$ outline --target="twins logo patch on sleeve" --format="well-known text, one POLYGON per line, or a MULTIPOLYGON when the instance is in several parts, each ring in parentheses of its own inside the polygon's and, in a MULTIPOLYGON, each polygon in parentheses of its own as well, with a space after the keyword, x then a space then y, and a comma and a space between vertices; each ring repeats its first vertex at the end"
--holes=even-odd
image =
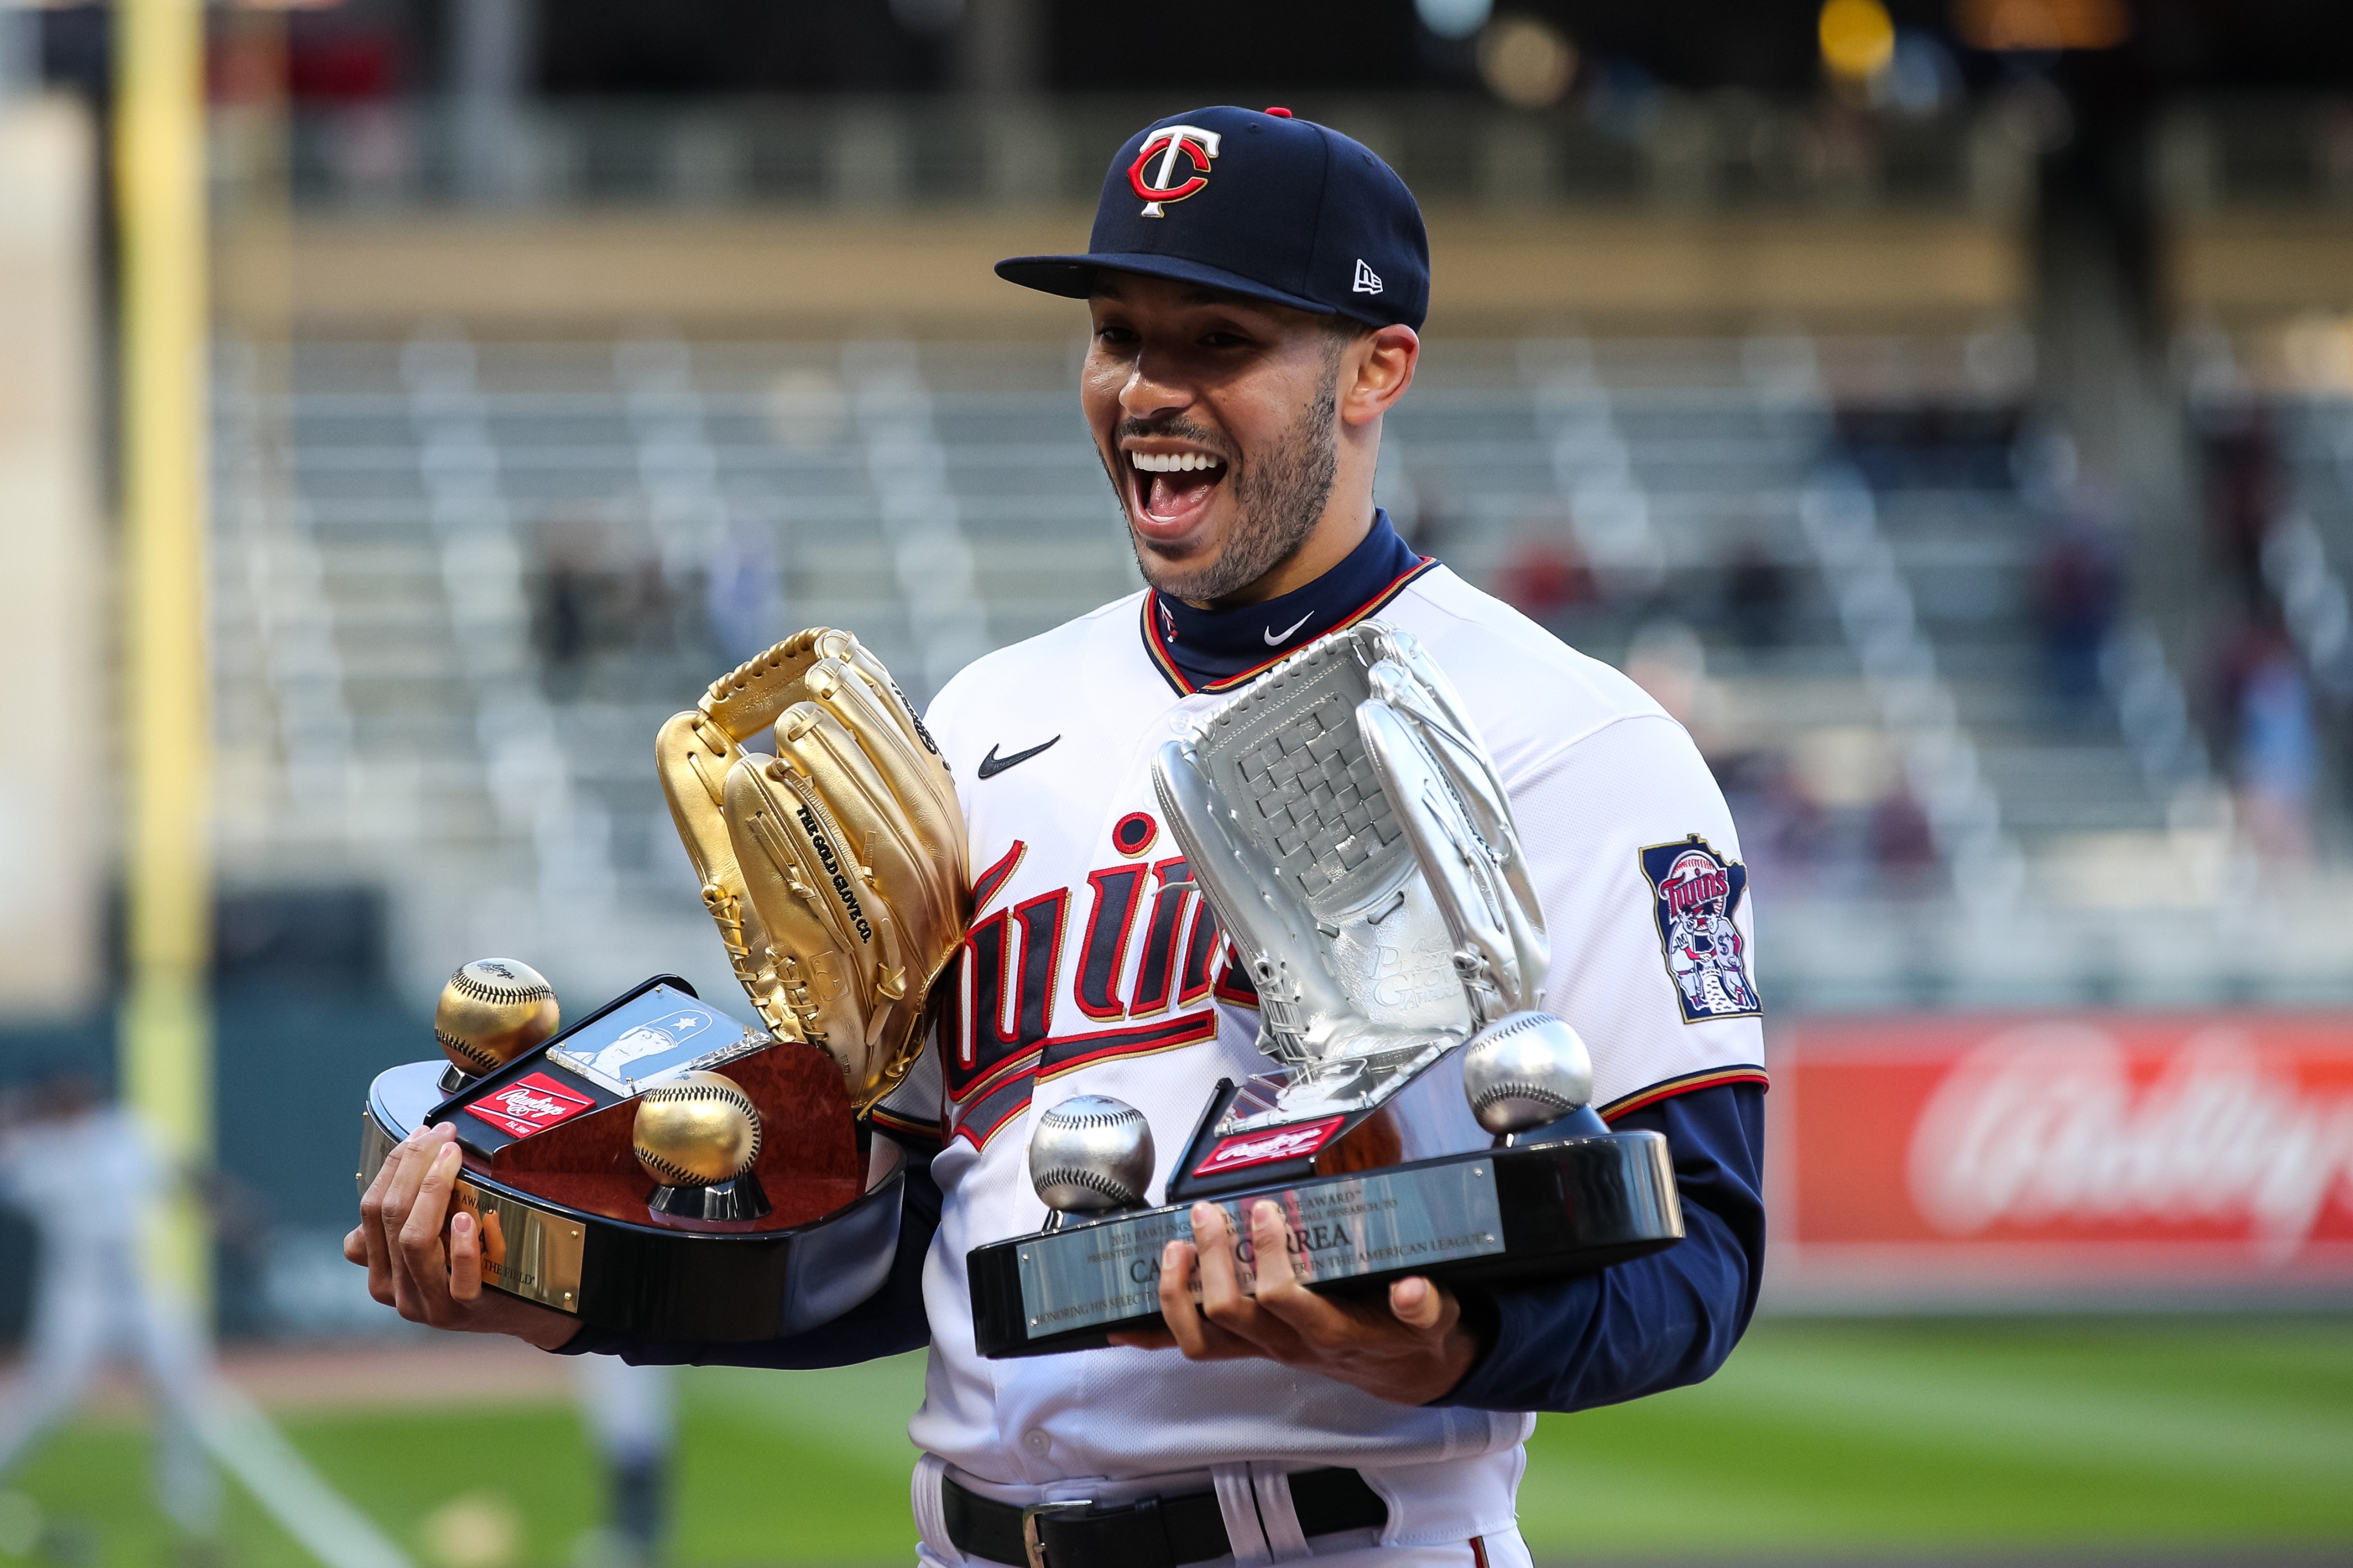
POLYGON ((1668 972, 1676 984, 1684 1022, 1758 1015, 1762 1008, 1746 973, 1744 940, 1734 924, 1734 915, 1745 891, 1747 873, 1745 865, 1728 861, 1695 833, 1683 841, 1645 847, 1639 852, 1642 872, 1653 890, 1652 909, 1668 972))

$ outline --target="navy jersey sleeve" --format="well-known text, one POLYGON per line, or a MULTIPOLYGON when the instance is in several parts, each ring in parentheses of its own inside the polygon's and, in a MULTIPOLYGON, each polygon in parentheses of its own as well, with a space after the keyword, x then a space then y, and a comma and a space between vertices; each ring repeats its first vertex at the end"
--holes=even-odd
POLYGON ((1544 1285, 1465 1289, 1464 1315, 1485 1346, 1481 1359, 1457 1387, 1436 1404, 1506 1411, 1568 1412, 1616 1403, 1704 1380, 1722 1364, 1751 1320, 1761 1278, 1766 1230, 1762 1186, 1764 1089, 1752 1082, 1697 1089, 1618 1118, 1613 1131, 1660 1131, 1669 1142, 1686 1226, 1685 1239, 1662 1252, 1584 1277, 1544 1285))
POLYGON ((614 1354, 633 1364, 732 1365, 800 1370, 852 1364, 924 1347, 930 1339, 921 1289, 925 1258, 939 1224, 941 1195, 923 1154, 911 1148, 897 1251, 888 1278, 872 1297, 836 1320, 796 1335, 770 1340, 721 1344, 649 1339, 586 1326, 558 1354, 614 1354))

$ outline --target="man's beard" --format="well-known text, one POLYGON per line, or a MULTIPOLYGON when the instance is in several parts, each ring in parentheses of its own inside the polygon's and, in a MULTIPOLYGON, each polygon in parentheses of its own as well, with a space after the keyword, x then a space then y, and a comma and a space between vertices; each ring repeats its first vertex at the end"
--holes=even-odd
MULTIPOLYGON (((1275 446, 1253 462, 1248 472, 1231 471, 1223 482, 1230 488, 1236 519, 1221 552, 1214 559, 1189 568, 1158 563, 1130 532, 1139 568, 1153 589, 1196 604, 1216 601, 1247 587, 1291 558, 1312 533, 1326 506, 1336 475, 1336 363, 1318 392, 1275 446)), ((1198 434, 1163 425, 1150 427, 1153 434, 1198 438, 1198 434)), ((1123 477, 1114 480, 1124 511, 1132 495, 1123 477)))

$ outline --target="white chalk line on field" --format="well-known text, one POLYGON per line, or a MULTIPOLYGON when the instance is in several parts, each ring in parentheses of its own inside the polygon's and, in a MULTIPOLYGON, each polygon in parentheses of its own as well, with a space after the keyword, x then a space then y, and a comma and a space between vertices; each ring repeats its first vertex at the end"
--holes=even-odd
POLYGON ((206 1392, 198 1414, 198 1437, 216 1459, 304 1550, 328 1568, 412 1568, 407 1557, 372 1521, 327 1483, 242 1392, 225 1381, 215 1379, 206 1392))

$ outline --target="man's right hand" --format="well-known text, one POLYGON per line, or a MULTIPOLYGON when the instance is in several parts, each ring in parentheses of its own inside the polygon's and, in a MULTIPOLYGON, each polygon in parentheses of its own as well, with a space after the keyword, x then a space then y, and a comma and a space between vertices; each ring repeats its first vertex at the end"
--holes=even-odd
POLYGON ((461 1161, 453 1129, 445 1125, 422 1129, 394 1148, 362 1199, 362 1223, 343 1238, 346 1259, 367 1269, 370 1292, 377 1301, 396 1308, 404 1319, 454 1331, 508 1334, 550 1351, 561 1348, 578 1332, 578 1320, 482 1285, 480 1239, 473 1215, 462 1211, 449 1219, 448 1205, 461 1161), (449 1228, 447 1247, 442 1236, 445 1218, 449 1228))

